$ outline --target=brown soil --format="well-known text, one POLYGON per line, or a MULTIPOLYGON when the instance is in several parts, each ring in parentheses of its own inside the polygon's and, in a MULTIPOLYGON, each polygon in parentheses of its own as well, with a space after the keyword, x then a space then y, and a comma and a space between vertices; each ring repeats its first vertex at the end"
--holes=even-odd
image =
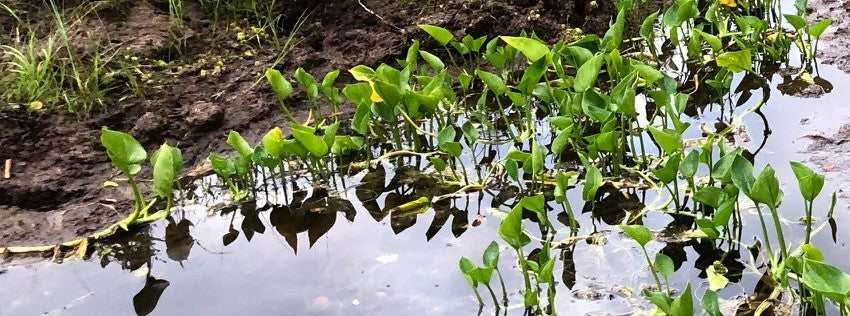
POLYGON ((819 60, 826 64, 834 65, 843 71, 850 73, 850 56, 847 52, 847 47, 850 46, 850 18, 850 1, 842 0, 813 0, 809 2, 809 11, 810 20, 814 21, 818 21, 829 17, 833 22, 822 36, 818 48, 818 56, 819 60))
MULTIPOLYGON (((186 46, 179 51, 174 49, 168 13, 160 6, 141 3, 108 10, 84 21, 82 31, 74 33, 74 45, 117 45, 122 53, 140 57, 142 69, 150 78, 144 86, 144 95, 122 99, 115 95, 86 119, 57 112, 31 116, 17 112, 0 112, 0 162, 12 159, 12 179, 0 179, 0 247, 58 243, 100 230, 126 216, 132 198, 123 177, 111 166, 99 140, 101 126, 131 132, 150 152, 163 141, 181 147, 188 166, 201 165, 210 151, 226 151, 224 137, 229 130, 238 130, 250 140, 256 140, 266 130, 285 121, 269 88, 258 78, 273 63, 279 50, 267 40, 237 39, 237 34, 249 30, 221 22, 216 24, 202 18, 196 6, 186 6, 186 46), (119 188, 104 187, 104 181, 116 181, 119 188), (157 60, 171 60, 165 66, 157 60)), ((404 53, 412 39, 420 39, 427 48, 437 48, 415 25, 422 23, 441 25, 460 34, 483 35, 515 34, 524 29, 552 42, 564 37, 568 27, 580 27, 586 32, 602 33, 607 27, 615 5, 609 1, 597 1, 592 5, 583 1, 521 0, 504 1, 484 0, 428 1, 429 6, 410 1, 363 0, 364 9, 357 0, 297 1, 284 12, 284 23, 291 27, 303 12, 312 12, 297 35, 298 43, 279 68, 288 73, 300 66, 319 76, 333 69, 345 69, 358 64, 374 65, 393 62, 404 53)), ((0 30, 10 31, 14 21, 4 17, 0 22, 0 30)))

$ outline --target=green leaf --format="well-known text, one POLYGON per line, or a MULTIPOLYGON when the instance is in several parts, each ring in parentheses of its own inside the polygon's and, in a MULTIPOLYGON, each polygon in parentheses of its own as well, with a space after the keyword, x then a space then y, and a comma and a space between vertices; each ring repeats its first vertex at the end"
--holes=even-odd
POLYGON ((532 147, 532 169, 534 174, 538 175, 542 174, 545 170, 545 156, 547 151, 546 147, 539 145, 534 141, 532 147))
POLYGON ((424 24, 422 24, 418 27, 423 30, 436 40, 440 45, 445 46, 454 38, 454 35, 448 30, 442 27, 424 24))
POLYGON ((805 200, 811 202, 819 195, 824 185, 825 179, 823 175, 818 174, 807 166, 801 163, 792 161, 790 164, 798 183, 801 192, 805 200))
POLYGON ((814 246, 815 245, 807 244, 803 244, 802 246, 801 244, 801 249, 805 258, 820 262, 821 262, 825 259, 824 255, 821 250, 814 246))
POLYGON ((641 25, 640 30, 639 28, 639 33, 642 38, 648 42, 652 42, 654 39, 654 26, 656 22, 659 15, 660 11, 657 11, 652 14, 646 17, 646 18, 641 25))
POLYGON ((720 38, 712 34, 697 30, 695 30, 697 34, 704 39, 709 45, 711 47, 715 54, 719 53, 722 49, 722 42, 720 38))
POLYGON ((244 157, 248 157, 253 156, 254 150, 247 142, 238 132, 234 131, 230 131, 227 138, 227 143, 235 150, 239 153, 240 156, 244 157))
POLYGON ((293 136, 297 142, 305 147, 314 157, 321 158, 328 154, 329 148, 323 139, 315 135, 315 129, 296 123, 292 123, 291 127, 293 136))
POLYGON ((633 71, 624 78, 614 88, 611 93, 612 101, 616 103, 620 112, 629 117, 633 118, 637 116, 635 105, 637 74, 638 73, 633 71))
POLYGON ((445 65, 440 58, 426 51, 422 50, 420 50, 420 54, 425 61, 431 66, 434 71, 438 73, 444 69, 445 69, 445 65))
POLYGON ((488 267, 483 267, 485 268, 476 268, 476 269, 472 271, 472 276, 477 282, 485 284, 489 284, 491 280, 492 276, 493 269, 488 267))
POLYGON ((653 126, 649 126, 648 128, 653 137, 660 146, 667 154, 671 154, 677 152, 683 148, 683 144, 682 135, 677 131, 670 129, 659 129, 653 126))
POLYGON ((335 121, 335 122, 327 126, 323 126, 322 128, 324 135, 322 138, 326 145, 330 148, 332 148, 336 140, 336 136, 339 129, 340 123, 339 121, 335 121))
POLYGON ((339 76, 340 72, 339 70, 335 70, 326 74, 322 81, 321 85, 326 88, 329 87, 333 86, 335 84, 336 80, 339 76))
POLYGON ((666 76, 662 72, 654 68, 644 64, 636 63, 632 63, 632 66, 640 75, 646 82, 646 84, 650 85, 662 79, 666 76))
POLYGON ((794 30, 800 30, 804 28, 807 24, 806 20, 802 16, 789 14, 785 14, 784 16, 786 20, 790 24, 796 29, 794 30))
POLYGON ((602 40, 602 44, 606 52, 612 51, 618 48, 622 42, 622 39, 625 26, 626 18, 626 8, 621 8, 618 13, 616 17, 615 23, 607 30, 602 40))
POLYGON ((720 310, 718 295, 715 291, 706 290, 701 302, 701 307, 706 311, 708 315, 713 316, 723 316, 720 310))
POLYGON ((637 242, 643 247, 650 241, 653 239, 653 235, 651 231, 646 227, 642 225, 621 225, 619 226, 624 233, 637 242))
POLYGON ((276 127, 265 134, 262 140, 263 147, 265 151, 277 159, 281 160, 285 158, 283 146, 284 140, 283 134, 280 128, 276 127))
POLYGON ((753 176, 753 165, 747 159, 740 155, 737 155, 734 159, 731 169, 731 178, 736 187, 737 187, 748 196, 749 196, 755 180, 753 176))
POLYGON ((530 238, 523 232, 522 216, 523 208, 518 205, 512 209, 502 221, 499 227, 499 234, 504 241, 514 249, 518 249, 530 243, 530 238))
POLYGON ((727 198, 726 191, 718 187, 708 186, 699 189, 694 195, 694 200, 700 203, 716 208, 720 207, 721 203, 725 202, 727 198))
POLYGON ((682 25, 686 21, 699 16, 699 12, 695 0, 681 0, 673 2, 675 3, 665 12, 662 20, 665 26, 674 28, 674 29, 682 25))
POLYGON ((717 56, 715 60, 718 66, 726 68, 735 73, 752 70, 752 59, 751 54, 749 50, 740 50, 742 51, 729 52, 725 52, 717 56))
POLYGON ((315 78, 310 74, 300 67, 295 71, 294 76, 296 80, 307 93, 308 97, 312 99, 316 98, 319 92, 318 89, 318 84, 315 78))
POLYGON ((519 176, 518 169, 519 171, 518 162, 515 160, 506 160, 505 162, 505 166, 506 172, 510 178, 514 181, 519 181, 519 176))
POLYGON ((569 129, 565 129, 560 131, 556 137, 552 142, 552 153, 556 155, 561 155, 568 144, 571 135, 571 131, 569 129))
POLYGON ((661 292, 649 291, 644 291, 644 295, 646 296, 648 300, 658 307, 662 311, 666 314, 670 314, 670 306, 673 301, 667 294, 661 292))
POLYGON ((707 218, 700 218, 696 220, 697 226, 701 231, 705 233, 706 237, 710 239, 716 239, 720 237, 720 232, 715 227, 715 222, 707 218))
POLYGON ((180 150, 167 144, 163 144, 152 156, 151 160, 153 168, 153 182, 152 191, 159 197, 165 199, 170 199, 173 195, 174 187, 174 183, 177 179, 183 167, 183 158, 180 150))
POLYGON ((718 160, 712 168, 710 176, 714 179, 720 181, 729 181, 727 177, 732 167, 732 165, 739 153, 733 151, 726 154, 718 160))
POLYGON ((537 306, 539 302, 538 293, 535 291, 531 290, 527 290, 524 294, 524 303, 525 307, 530 307, 537 306))
POLYGON ((459 261, 459 267, 464 276, 467 281, 473 288, 477 288, 478 282, 473 276, 474 271, 477 269, 476 265, 472 261, 465 257, 461 257, 459 261))
POLYGON ((480 70, 476 70, 476 73, 479 77, 491 91, 497 95, 503 95, 507 91, 507 87, 502 79, 498 76, 492 73, 480 70))
POLYGON ((480 136, 478 129, 470 121, 466 121, 462 126, 461 128, 465 138, 466 138, 469 144, 472 145, 477 142, 480 136))
POLYGON ((223 178, 228 178, 236 174, 236 168, 232 160, 226 158, 217 154, 211 153, 209 154, 208 159, 214 172, 223 178))
POLYGON ((721 204, 717 209, 713 219, 712 220, 715 227, 724 226, 728 225, 730 219, 735 209, 735 205, 736 201, 735 199, 729 199, 721 204))
POLYGON ((693 150, 681 161, 679 169, 683 176, 687 178, 693 178, 697 171, 699 163, 699 153, 697 150, 693 150))
POLYGON ((596 193, 598 189, 603 183, 603 177, 600 170, 594 165, 591 163, 586 166, 587 171, 585 177, 585 181, 582 196, 585 201, 592 201, 595 197, 596 193))
POLYGON ((113 164, 123 173, 130 176, 137 174, 141 169, 141 165, 147 158, 147 153, 140 143, 130 135, 122 132, 114 131, 108 129, 104 127, 101 134, 101 143, 107 149, 107 153, 113 164))
POLYGON ((447 166, 447 163, 442 159, 438 157, 432 157, 429 159, 434 166, 434 167, 437 171, 441 172, 445 170, 447 166))
MULTIPOLYGON (((519 84, 516 86, 519 90, 526 94, 531 94, 538 85, 538 84, 548 68, 549 64, 546 59, 541 59, 535 62, 534 62, 528 67, 525 70, 519 84)), ((512 97, 512 101, 517 98, 512 97)))
POLYGON ((593 87, 594 87, 604 60, 604 55, 598 54, 579 67, 576 76, 574 84, 574 88, 576 92, 583 92, 593 87))
POLYGON ((806 287, 813 291, 825 294, 833 300, 840 299, 847 299, 850 294, 850 275, 831 265, 806 258, 803 258, 805 269, 802 274, 802 281, 806 287))
POLYGON ((539 272, 539 281, 542 283, 551 283, 553 280, 553 276, 554 264, 556 260, 549 258, 541 268, 539 272))
POLYGON ((283 100, 289 97, 293 92, 293 88, 290 82, 276 69, 271 68, 266 71, 266 76, 267 80, 272 87, 276 94, 279 100, 283 100))
POLYGON ((488 245, 483 254, 483 262, 485 266, 490 268, 497 269, 499 258, 500 253, 498 244, 494 241, 488 245))
POLYGON ((821 36, 827 28, 831 25, 833 21, 831 19, 827 18, 819 21, 810 26, 808 30, 808 33, 812 36, 816 38, 820 38, 821 36))
POLYGON ((548 222, 547 214, 545 208, 545 198, 543 194, 538 194, 536 195, 523 197, 520 201, 520 205, 524 208, 533 211, 537 215, 541 225, 547 226, 548 222))
POLYGON ((447 142, 439 144, 440 149, 445 152, 451 155, 451 156, 458 157, 462 154, 463 149, 461 144, 457 142, 447 142))
POLYGON ((668 279, 674 275, 675 269, 674 263, 672 259, 668 256, 661 253, 657 253, 655 257, 655 261, 654 266, 657 271, 666 279, 668 279))
POLYGON ((779 186, 778 178, 775 175, 774 169, 769 165, 767 165, 755 180, 750 193, 750 198, 757 203, 762 203, 767 205, 773 209, 778 208, 782 200, 783 193, 779 186))
POLYGON ((652 170, 653 173, 662 183, 667 184, 675 180, 678 173, 679 166, 681 161, 681 154, 677 153, 669 157, 663 168, 652 170))
POLYGON ((447 126, 441 130, 438 134, 438 144, 442 144, 452 142, 454 141, 456 136, 456 132, 453 126, 447 126))
POLYGON ((361 81, 371 81, 375 76, 375 71, 367 66, 361 65, 357 65, 349 70, 349 72, 356 80, 361 81))
POLYGON ((566 173, 559 171, 555 175, 556 183, 556 187, 553 193, 557 203, 564 203, 568 201, 567 199, 566 192, 570 185, 575 184, 575 179, 577 176, 577 172, 573 171, 566 173))
POLYGON ((676 298, 670 305, 670 316, 694 316, 694 310, 692 292, 690 284, 688 284, 685 290, 680 297, 676 298))
POLYGON ((523 37, 515 37, 501 36, 500 38, 510 46, 521 52, 529 61, 534 62, 544 57, 550 53, 549 49, 546 45, 535 39, 523 37))

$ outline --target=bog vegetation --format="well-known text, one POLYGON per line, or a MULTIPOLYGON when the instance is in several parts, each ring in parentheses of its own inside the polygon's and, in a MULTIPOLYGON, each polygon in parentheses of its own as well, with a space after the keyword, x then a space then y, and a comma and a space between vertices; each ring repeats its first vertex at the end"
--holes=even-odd
MULTIPOLYGON (((430 36, 429 43, 413 42, 402 59, 392 65, 364 65, 325 74, 312 74, 301 68, 289 75, 271 67, 264 75, 290 122, 266 132, 259 143, 253 145, 234 130, 225 139, 237 155, 209 154, 210 165, 236 202, 257 194, 257 184, 273 177, 283 184, 306 179, 314 186, 343 191, 346 177, 384 162, 416 166, 439 180, 451 193, 422 197, 394 208, 393 212, 426 213, 435 205, 478 191, 514 187, 513 208, 500 210, 499 239, 483 250, 481 261, 459 257, 459 276, 466 279, 479 303, 502 311, 520 306, 533 314, 556 314, 556 280, 553 274, 558 252, 588 238, 591 229, 578 226, 576 205, 598 203, 605 189, 656 191, 656 201, 621 218, 619 228, 642 250, 651 280, 641 293, 661 314, 678 315, 707 314, 721 316, 717 292, 729 284, 721 260, 706 271, 711 288, 697 294, 690 284, 675 289, 669 280, 676 274, 672 259, 647 247, 660 236, 641 223, 647 213, 674 214, 692 219, 676 236, 722 244, 731 252, 746 247, 754 249, 751 264, 773 288, 769 298, 753 304, 756 314, 769 309, 777 297, 785 297, 805 311, 849 313, 850 275, 829 264, 811 238, 825 229, 812 218, 832 219, 836 195, 829 210, 814 209, 815 200, 831 198, 823 189, 825 177, 798 162, 755 169, 752 156, 736 143, 743 117, 759 112, 767 97, 742 111, 732 86, 736 79, 750 80, 758 88, 766 87, 765 65, 797 65, 802 78, 810 77, 819 38, 832 21, 808 21, 805 0, 795 2, 794 14, 786 14, 779 1, 679 0, 639 22, 638 35, 630 38, 628 16, 641 3, 625 0, 617 2, 619 11, 604 36, 584 35, 550 45, 530 33, 496 37, 458 36, 439 26, 419 25, 430 36), (787 240, 779 209, 785 195, 802 195, 805 212, 805 241, 797 243, 787 240), (712 130, 691 125, 684 114, 698 89, 710 98, 699 102, 716 105, 726 126, 712 130), (762 234, 754 239, 741 233, 742 214, 754 207, 762 234), (774 168, 792 169, 798 185, 794 190, 781 188, 774 168), (567 227, 558 228, 549 215, 556 208, 568 214, 567 227), (505 276, 516 271, 522 279, 522 289, 505 288, 505 276), (293 114, 302 103, 309 110, 305 118, 293 114), (520 301, 511 301, 507 292, 522 292, 520 301), (343 75, 352 77, 345 86, 336 83, 343 75)), ((4 97, 22 104, 63 99, 71 112, 84 111, 101 100, 107 70, 76 72, 72 50, 64 67, 51 67, 57 49, 70 49, 61 36, 41 50, 6 46, 4 51, 14 57, 15 76, 4 97)), ((116 168, 129 179, 135 198, 132 214, 120 224, 124 228, 168 216, 183 163, 179 150, 164 143, 151 157, 153 198, 146 198, 133 179, 147 161, 147 153, 129 134, 103 129, 102 142, 116 168)), ((201 1, 216 15, 243 9, 257 13, 260 28, 276 24, 259 13, 275 3, 257 2, 243 8, 229 1, 201 1)), ((181 0, 171 0, 171 14, 180 20, 181 0)), ((108 68, 114 57, 94 64, 108 68)))

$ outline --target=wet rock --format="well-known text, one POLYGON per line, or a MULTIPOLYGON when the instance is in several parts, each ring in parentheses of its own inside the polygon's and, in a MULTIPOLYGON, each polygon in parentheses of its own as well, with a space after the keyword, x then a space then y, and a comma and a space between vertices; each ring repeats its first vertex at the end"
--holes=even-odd
POLYGON ((191 106, 186 115, 186 121, 197 130, 204 131, 208 131, 213 130, 221 126, 224 120, 225 111, 223 107, 206 101, 198 101, 191 106))
POLYGON ((139 118, 133 128, 131 129, 130 133, 135 136, 143 138, 148 137, 157 133, 162 130, 163 124, 162 120, 159 116, 152 112, 147 112, 139 118))

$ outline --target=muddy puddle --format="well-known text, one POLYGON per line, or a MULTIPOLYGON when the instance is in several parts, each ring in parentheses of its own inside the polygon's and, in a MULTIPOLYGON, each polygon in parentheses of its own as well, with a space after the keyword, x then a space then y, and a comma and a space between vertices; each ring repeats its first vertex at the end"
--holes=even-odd
MULTIPOLYGON (((70 259, 60 264, 33 259, 6 261, 0 268, 2 315, 60 314, 87 315, 104 313, 177 315, 198 314, 367 315, 376 314, 456 315, 493 314, 490 310, 479 311, 469 286, 458 269, 458 259, 463 256, 479 260, 483 248, 499 237, 497 230, 500 219, 515 203, 516 188, 503 186, 456 197, 445 197, 424 214, 399 212, 395 207, 423 196, 435 197, 458 189, 439 186, 440 181, 421 174, 419 160, 408 158, 400 166, 383 163, 340 179, 332 189, 312 189, 306 180, 283 184, 268 180, 251 202, 231 203, 215 177, 200 179, 171 218, 99 247, 84 260, 70 259)), ((775 166, 786 194, 781 210, 789 243, 800 244, 805 230, 799 221, 804 212, 787 161, 804 161, 828 173, 825 192, 837 191, 840 200, 835 218, 837 227, 847 218, 844 170, 850 165, 833 152, 844 140, 830 140, 850 115, 850 77, 832 66, 819 65, 818 88, 792 83, 792 77, 774 73, 770 91, 741 89, 732 96, 741 105, 732 110, 707 107, 690 109, 690 123, 712 129, 731 115, 741 115, 770 92, 769 100, 760 113, 743 115, 745 129, 738 132, 744 147, 754 154, 757 170, 769 163, 775 166)), ((653 282, 639 248, 614 227, 630 212, 661 203, 656 190, 601 188, 594 207, 580 204, 580 190, 569 190, 581 229, 577 242, 560 248, 556 268, 557 309, 577 314, 621 315, 650 308, 640 292, 653 282)), ((722 311, 732 314, 744 298, 758 293, 761 275, 746 247, 721 241, 712 242, 678 236, 676 226, 691 225, 686 217, 649 211, 643 221, 651 230, 663 232, 649 246, 650 253, 660 251, 673 259, 677 271, 670 286, 680 288, 690 281, 697 292, 708 286, 705 270, 717 260, 728 269, 729 286, 719 292, 722 311)), ((840 257, 847 252, 848 233, 829 225, 812 240, 823 250, 827 261, 850 271, 850 263, 840 257)), ((511 251, 502 251, 502 266, 511 302, 521 305, 521 278, 511 251)), ((748 245, 760 232, 756 215, 745 211, 739 241, 748 245)), ((558 230, 568 230, 569 219, 553 201, 550 212, 558 230)), ((499 160, 511 145, 489 146, 479 156, 499 160)), ((823 213, 830 206, 827 198, 815 202, 816 213, 823 213)), ((748 79, 743 76, 732 85, 745 87, 748 79)), ((511 307, 509 314, 523 313, 520 305, 511 307)))

